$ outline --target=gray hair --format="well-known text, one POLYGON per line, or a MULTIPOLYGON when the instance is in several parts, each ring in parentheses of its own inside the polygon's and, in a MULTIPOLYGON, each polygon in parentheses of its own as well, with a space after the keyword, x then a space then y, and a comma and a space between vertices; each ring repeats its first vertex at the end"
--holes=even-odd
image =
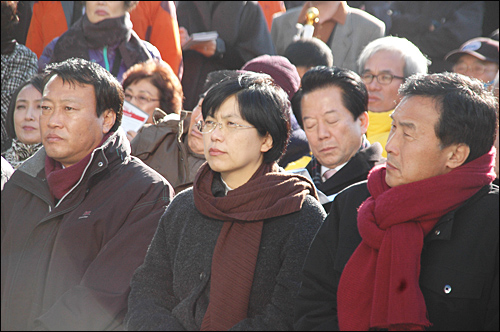
POLYGON ((405 62, 404 71, 404 77, 408 77, 414 74, 428 74, 428 67, 431 63, 415 44, 404 38, 392 36, 386 36, 374 40, 365 46, 359 57, 357 62, 358 66, 358 71, 361 75, 364 70, 365 65, 369 58, 379 51, 387 51, 399 53, 405 62))

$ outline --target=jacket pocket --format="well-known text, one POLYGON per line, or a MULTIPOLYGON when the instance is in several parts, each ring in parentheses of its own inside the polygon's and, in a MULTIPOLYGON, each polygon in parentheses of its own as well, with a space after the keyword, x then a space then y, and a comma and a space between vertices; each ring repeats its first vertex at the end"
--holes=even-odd
POLYGON ((433 330, 453 330, 457 331, 462 330, 466 331, 477 330, 482 330, 484 326, 485 311, 487 310, 485 298, 488 294, 484 294, 485 276, 478 271, 473 272, 454 269, 435 265, 433 266, 422 267, 420 278, 420 287, 424 297, 430 322, 433 324, 433 330))
POLYGON ((462 271, 440 266, 422 266, 421 270, 420 279, 421 287, 425 288, 433 292, 446 298, 479 299, 481 296, 485 280, 484 276, 477 272, 473 273, 466 271, 462 271))

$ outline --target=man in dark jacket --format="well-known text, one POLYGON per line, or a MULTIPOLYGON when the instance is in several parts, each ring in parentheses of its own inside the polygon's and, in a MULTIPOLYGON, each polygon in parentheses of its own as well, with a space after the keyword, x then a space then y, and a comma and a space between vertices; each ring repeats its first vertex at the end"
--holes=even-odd
POLYGON ((1 195, 1 330, 109 330, 119 328, 126 312, 130 281, 134 271, 142 262, 159 220, 173 196, 173 189, 164 178, 130 154, 130 146, 124 133, 117 131, 121 123, 123 94, 120 83, 100 65, 74 58, 51 66, 46 71, 46 84, 44 88, 40 124, 43 148, 14 173, 1 195))
POLYGON ((400 90, 403 99, 392 114, 393 123, 387 146, 387 164, 374 167, 367 180, 349 187, 337 196, 330 212, 311 245, 304 267, 302 286, 296 303, 295 318, 295 330, 407 330, 421 330, 429 327, 433 330, 499 330, 499 187, 491 184, 496 175, 493 170, 495 151, 493 146, 497 121, 496 111, 498 104, 494 96, 484 90, 480 81, 457 74, 445 73, 410 77, 400 90))
POLYGON ((301 112, 304 129, 313 154, 313 158, 306 168, 311 176, 318 190, 325 194, 329 198, 322 201, 324 208, 328 212, 335 195, 343 189, 352 184, 366 179, 369 171, 377 162, 382 162, 382 146, 378 143, 370 145, 365 136, 369 122, 367 111, 368 99, 368 93, 365 85, 362 80, 357 74, 350 70, 331 67, 318 66, 308 71, 302 78, 301 101, 301 112))

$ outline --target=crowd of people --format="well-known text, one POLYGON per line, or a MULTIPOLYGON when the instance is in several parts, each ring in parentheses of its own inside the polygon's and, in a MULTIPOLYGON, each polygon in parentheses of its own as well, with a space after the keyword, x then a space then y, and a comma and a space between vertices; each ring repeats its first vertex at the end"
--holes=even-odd
POLYGON ((484 1, 431 2, 397 1, 2 1, 1 206, 1 330, 499 330, 499 55, 497 4, 484 1), (125 129, 127 122, 142 120, 137 130, 125 129))

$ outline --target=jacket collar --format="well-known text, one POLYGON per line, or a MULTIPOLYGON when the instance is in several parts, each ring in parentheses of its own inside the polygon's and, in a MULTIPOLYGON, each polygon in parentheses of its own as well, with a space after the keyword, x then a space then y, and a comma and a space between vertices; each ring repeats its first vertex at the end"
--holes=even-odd
POLYGON ((483 196, 487 194, 490 189, 491 185, 487 185, 482 188, 475 194, 456 209, 442 216, 430 233, 424 238, 424 243, 436 240, 451 240, 453 227, 454 223, 455 217, 458 211, 471 205, 478 200, 483 196))
MULTIPOLYGON (((94 150, 94 158, 92 158, 91 163, 99 165, 99 161, 103 164, 98 168, 106 168, 110 162, 117 160, 123 161, 130 157, 131 148, 128 140, 121 130, 118 130, 110 136, 102 145, 94 150)), ((22 164, 18 169, 18 170, 31 176, 31 177, 35 177, 45 168, 45 162, 46 152, 44 146, 22 164)))
POLYGON ((385 159, 382 156, 382 146, 377 141, 367 147, 358 151, 348 162, 344 167, 343 167, 329 179, 321 184, 317 185, 318 189, 327 194, 331 192, 337 192, 353 182, 363 174, 367 174, 373 166, 373 162, 380 162, 385 159))

